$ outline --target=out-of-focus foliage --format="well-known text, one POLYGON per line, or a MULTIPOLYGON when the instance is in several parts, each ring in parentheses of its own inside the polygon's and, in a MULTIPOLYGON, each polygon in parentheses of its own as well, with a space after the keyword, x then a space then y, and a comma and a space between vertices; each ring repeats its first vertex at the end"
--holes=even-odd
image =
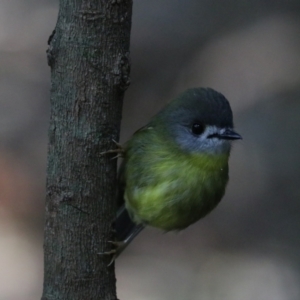
MULTIPOLYGON (((298 254, 300 250, 300 211, 298 201, 300 197, 300 142, 298 130, 300 123, 300 2, 296 0, 209 1, 199 0, 177 1, 139 0, 134 2, 131 55, 132 65, 131 85, 125 97, 122 133, 122 142, 127 139, 170 99, 186 88, 196 86, 209 86, 220 91, 231 101, 237 130, 245 139, 235 144, 230 163, 230 184, 225 198, 215 211, 192 227, 178 234, 164 234, 151 228, 143 232, 117 261, 118 289, 120 299, 140 299, 269 300, 300 300, 300 260, 298 254)), ((46 63, 46 42, 55 25, 58 7, 58 1, 41 1, 1 0, 0 6, 0 300, 28 300, 39 299, 42 287, 42 245, 43 213, 49 107, 50 73, 46 63)))

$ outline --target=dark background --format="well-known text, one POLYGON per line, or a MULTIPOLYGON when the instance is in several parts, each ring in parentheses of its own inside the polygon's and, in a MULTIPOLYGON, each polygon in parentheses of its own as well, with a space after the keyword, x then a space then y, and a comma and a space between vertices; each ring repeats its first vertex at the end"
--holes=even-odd
MULTIPOLYGON (((136 0, 134 4, 131 49, 132 70, 130 87, 125 98, 121 142, 126 140, 169 100, 188 87, 209 86, 221 92, 230 100, 234 114, 236 129, 245 138, 235 144, 230 161, 230 182, 226 195, 218 208, 206 218, 182 232, 164 234, 154 229, 146 229, 116 262, 118 293, 121 300, 199 299, 204 300, 300 300, 300 204, 300 33, 300 0, 230 0, 226 1, 190 0, 181 1, 167 0, 136 0)), ((55 25, 59 1, 41 0, 1 0, 0 5, 0 300, 35 300, 41 297, 43 274, 42 234, 49 107, 50 71, 46 63, 46 42, 55 25)))

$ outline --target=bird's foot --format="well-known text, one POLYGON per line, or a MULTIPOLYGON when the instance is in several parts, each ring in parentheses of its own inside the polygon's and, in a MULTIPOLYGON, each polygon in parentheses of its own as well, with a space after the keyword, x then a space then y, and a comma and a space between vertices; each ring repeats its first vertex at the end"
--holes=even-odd
POLYGON ((101 152, 100 155, 104 155, 112 153, 117 153, 117 155, 110 159, 112 159, 112 160, 117 158, 121 158, 124 157, 125 150, 124 149, 122 145, 114 140, 112 140, 116 146, 117 147, 116 149, 112 149, 107 151, 101 152))
POLYGON ((122 241, 108 241, 108 243, 112 244, 114 248, 109 251, 99 253, 99 255, 107 255, 111 256, 112 254, 112 258, 108 265, 109 266, 113 263, 126 246, 126 243, 122 241))

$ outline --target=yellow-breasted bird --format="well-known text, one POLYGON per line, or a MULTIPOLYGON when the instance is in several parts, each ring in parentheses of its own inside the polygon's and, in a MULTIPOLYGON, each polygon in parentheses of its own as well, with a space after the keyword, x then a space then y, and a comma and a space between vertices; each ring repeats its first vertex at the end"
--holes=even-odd
POLYGON ((184 229, 206 215, 217 206, 224 194, 228 180, 228 162, 232 141, 242 137, 233 130, 233 118, 230 104, 223 95, 210 88, 194 88, 186 91, 168 104, 157 114, 152 118, 148 124, 137 131, 125 145, 123 151, 123 161, 119 173, 119 191, 118 195, 119 207, 116 222, 117 249, 109 252, 114 254, 115 259, 140 231, 146 226, 152 226, 167 231, 184 229))

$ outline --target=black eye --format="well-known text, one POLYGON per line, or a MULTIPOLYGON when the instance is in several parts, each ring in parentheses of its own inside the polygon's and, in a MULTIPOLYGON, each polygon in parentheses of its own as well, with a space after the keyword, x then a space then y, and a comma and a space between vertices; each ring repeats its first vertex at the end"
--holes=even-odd
POLYGON ((205 128, 204 124, 200 123, 194 123, 192 126, 192 130, 193 134, 198 135, 202 134, 204 132, 205 128))

